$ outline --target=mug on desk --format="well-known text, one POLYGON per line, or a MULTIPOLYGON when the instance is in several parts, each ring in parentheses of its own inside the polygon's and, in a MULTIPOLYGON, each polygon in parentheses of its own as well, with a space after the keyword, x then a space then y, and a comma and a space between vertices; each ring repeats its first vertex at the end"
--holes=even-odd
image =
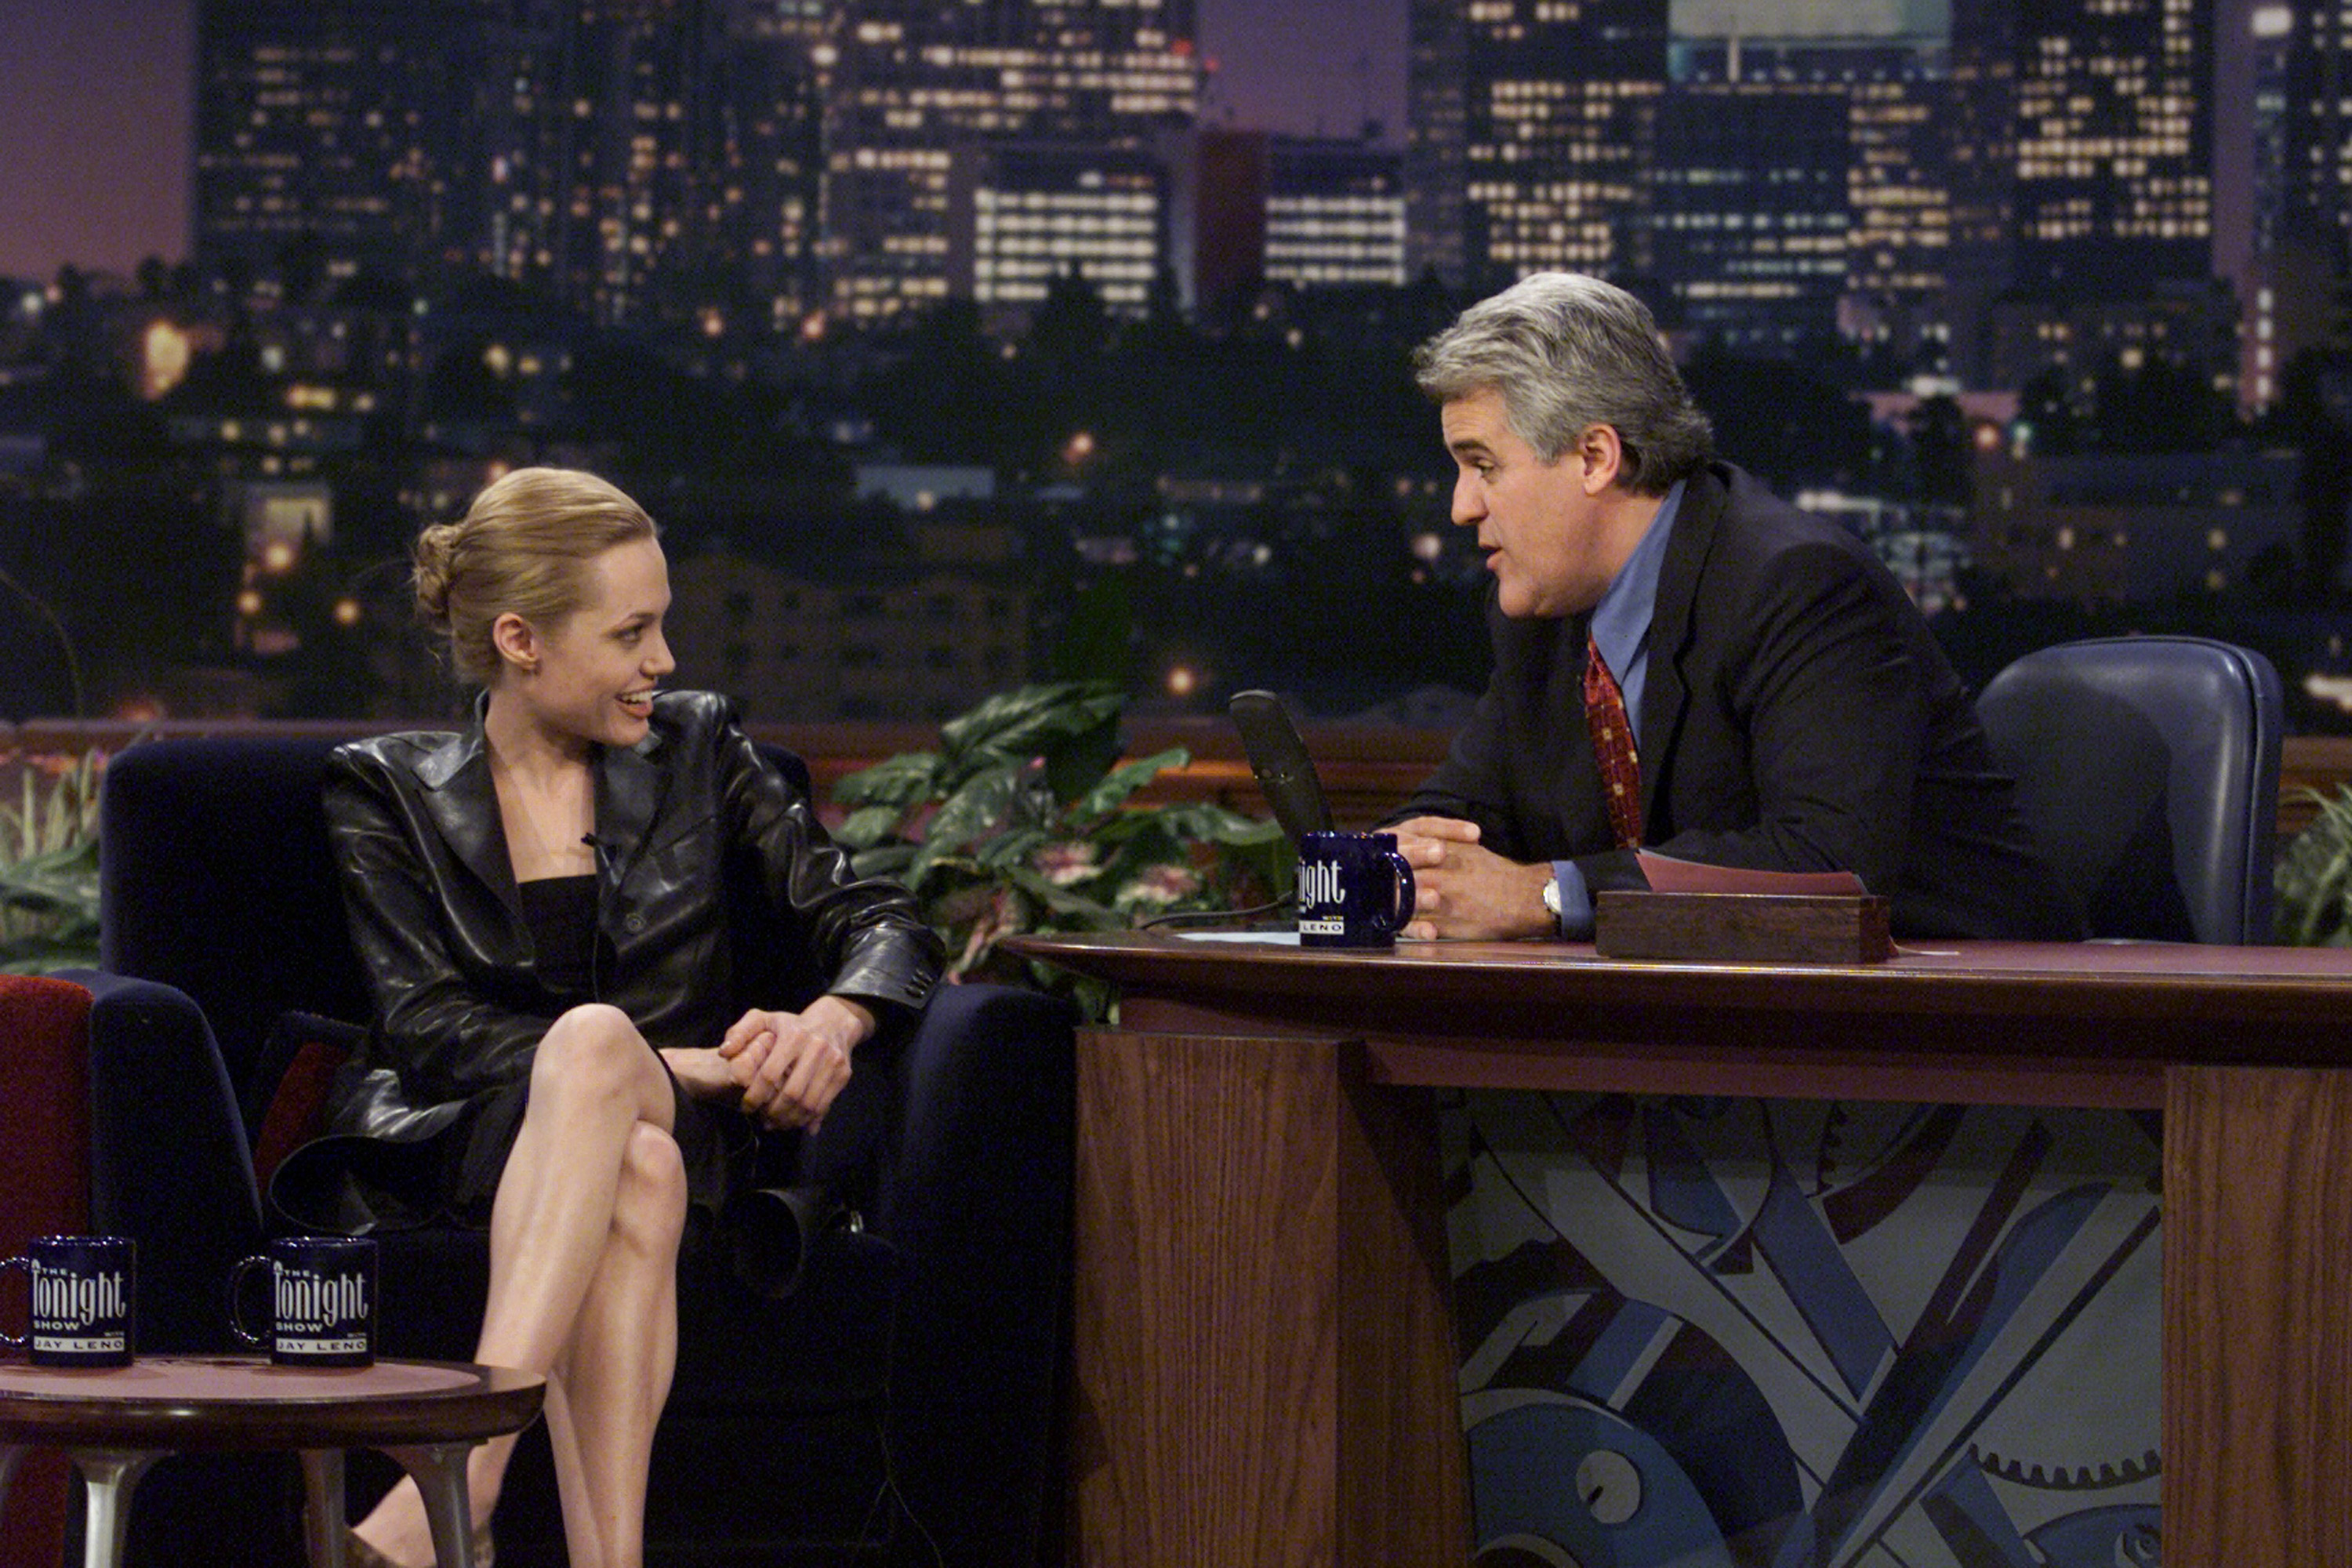
POLYGON ((268 1345, 273 1364, 309 1368, 358 1368, 373 1364, 377 1308, 377 1243, 368 1238, 295 1237, 271 1240, 266 1255, 244 1258, 231 1274, 231 1323, 238 1337, 249 1345, 268 1345), (270 1329, 266 1334, 247 1326, 245 1281, 252 1268, 269 1267, 272 1279, 270 1329))
POLYGON ((28 1240, 21 1256, 0 1262, 0 1268, 23 1268, 27 1271, 29 1312, 26 1335, 0 1334, 0 1344, 26 1351, 32 1365, 56 1367, 118 1367, 131 1364, 134 1355, 135 1245, 130 1238, 116 1237, 49 1236, 28 1240))
POLYGON ((1301 834, 1297 872, 1298 934, 1302 947, 1386 948, 1393 945, 1397 932, 1411 920, 1416 891, 1412 868, 1400 853, 1395 834, 1327 831, 1301 834))

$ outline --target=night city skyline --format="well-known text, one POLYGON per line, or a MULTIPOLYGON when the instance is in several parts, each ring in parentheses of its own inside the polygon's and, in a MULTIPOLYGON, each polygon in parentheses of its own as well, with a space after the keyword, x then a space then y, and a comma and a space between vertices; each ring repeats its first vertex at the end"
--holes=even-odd
MULTIPOLYGON (((1447 522, 1444 460, 1405 354, 1475 295, 1543 266, 1616 275, 1656 309, 1727 457, 1876 546, 1975 678, 2035 639, 2101 629, 2231 627, 2266 639, 2324 722, 2352 679, 2343 553, 2342 181, 2331 109, 2303 84, 2338 58, 2326 13, 2230 0, 1821 5, 1810 0, 1394 0, 1395 39, 1355 30, 1266 135, 1229 45, 1240 0, 942 11, 904 0, 669 0, 640 13, 530 0, 416 0, 423 12, 322 4, 219 6, 205 38, 121 37, 79 96, 99 113, 156 60, 181 58, 188 142, 149 138, 195 206, 188 237, 54 287, 33 267, 0 323, 0 551, 93 651, 95 701, 124 710, 386 711, 437 700, 394 614, 401 543, 508 467, 548 460, 593 467, 651 496, 673 538, 689 674, 779 716, 930 717, 1085 655, 1165 709, 1208 710, 1239 684, 1286 685, 1314 712, 1444 716, 1480 679, 1477 552, 1447 522), (162 550, 193 590, 177 631, 129 640, 95 584, 162 550), (1283 628, 1370 604, 1421 635, 1338 662, 1283 628), (59 569, 35 541, 98 542, 114 527, 119 558, 59 569)), ((1254 64, 1309 46, 1331 13, 1257 7, 1254 64)), ((103 0, 82 21, 121 27, 185 8, 103 0)), ((0 146, 20 169, 26 114, 15 98, 0 146)), ((44 163, 108 144, 89 130, 44 163)), ((0 178, 20 208, 42 182, 0 178)))
MULTIPOLYGON (((125 274, 149 255, 180 261, 188 249, 187 162, 192 118, 195 0, 0 0, 0 276, 47 279, 64 264, 125 274)), ((1218 66, 1206 103, 1219 122, 1291 134, 1352 134, 1364 119, 1381 121, 1391 140, 1401 133, 1404 101, 1404 0, 1201 0, 1201 47, 1218 66), (1328 45, 1336 35, 1348 37, 1351 52, 1334 57, 1328 45)))

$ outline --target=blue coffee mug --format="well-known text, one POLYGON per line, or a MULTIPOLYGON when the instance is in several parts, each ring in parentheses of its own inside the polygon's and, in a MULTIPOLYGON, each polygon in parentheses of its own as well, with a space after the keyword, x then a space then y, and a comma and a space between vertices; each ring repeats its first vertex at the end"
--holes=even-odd
POLYGON ((135 1245, 127 1237, 53 1236, 28 1240, 23 1255, 0 1262, 0 1268, 21 1267, 26 1269, 30 1289, 27 1333, 21 1337, 0 1332, 0 1344, 26 1350, 31 1365, 59 1367, 119 1367, 130 1364, 134 1357, 135 1245))
POLYGON ((1398 931, 1412 919, 1415 900, 1413 871, 1398 849, 1395 834, 1328 831, 1301 834, 1297 873, 1298 935, 1302 947, 1383 948, 1392 946, 1398 931))
POLYGON ((266 1255, 244 1258, 231 1274, 231 1322, 236 1333, 249 1345, 268 1344, 274 1364, 310 1368, 355 1368, 372 1365, 376 1326, 378 1270, 376 1243, 369 1238, 293 1237, 271 1240, 266 1255), (267 1335, 247 1326, 243 1284, 250 1270, 266 1266, 272 1269, 271 1325, 267 1335))

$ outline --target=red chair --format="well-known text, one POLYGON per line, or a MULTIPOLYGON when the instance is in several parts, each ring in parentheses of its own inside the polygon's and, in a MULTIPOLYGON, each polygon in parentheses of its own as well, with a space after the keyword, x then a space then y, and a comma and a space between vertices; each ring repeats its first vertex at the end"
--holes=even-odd
MULTIPOLYGON (((90 992, 76 984, 43 977, 0 975, 0 1148, 6 1150, 6 1179, 0 1182, 0 1257, 15 1257, 35 1236, 82 1233, 89 1224, 90 1117, 87 1076, 90 992)), ((62 1454, 36 1451, 20 1465, 0 1514, 0 1568, 54 1568, 63 1558, 69 1468, 62 1454)), ((13 1290, 7 1322, 18 1326, 13 1290)))

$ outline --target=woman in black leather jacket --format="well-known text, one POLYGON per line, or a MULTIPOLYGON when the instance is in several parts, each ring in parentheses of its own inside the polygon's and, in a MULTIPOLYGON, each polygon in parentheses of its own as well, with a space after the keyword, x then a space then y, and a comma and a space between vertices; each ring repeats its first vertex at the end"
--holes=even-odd
MULTIPOLYGON (((670 595, 654 525, 626 495, 582 472, 523 468, 487 488, 459 523, 425 530, 415 548, 419 610, 448 636, 458 672, 484 687, 474 726, 461 733, 390 735, 342 748, 329 773, 327 810, 356 943, 371 974, 378 1010, 363 1064, 339 1080, 328 1138, 311 1149, 341 1167, 345 1228, 396 1215, 488 1225, 492 1268, 478 1361, 543 1372, 571 1561, 578 1568, 640 1563, 647 1457, 676 1353, 676 1256, 689 1205, 718 1212, 762 1126, 814 1129, 850 1075, 854 1050, 879 1026, 919 1012, 940 973, 941 947, 899 887, 856 879, 802 798, 749 742, 720 698, 658 689, 673 668, 661 626, 670 595), (773 978, 739 975, 747 946, 773 978), (737 1010, 747 982, 772 1005, 737 1010), (798 1008, 794 974, 814 976, 798 1008)), ((433 1554, 415 1483, 403 1482, 355 1532, 360 1562, 427 1563, 433 1554)), ((478 1448, 467 1471, 476 1521, 488 1520, 513 1440, 478 1448)))

